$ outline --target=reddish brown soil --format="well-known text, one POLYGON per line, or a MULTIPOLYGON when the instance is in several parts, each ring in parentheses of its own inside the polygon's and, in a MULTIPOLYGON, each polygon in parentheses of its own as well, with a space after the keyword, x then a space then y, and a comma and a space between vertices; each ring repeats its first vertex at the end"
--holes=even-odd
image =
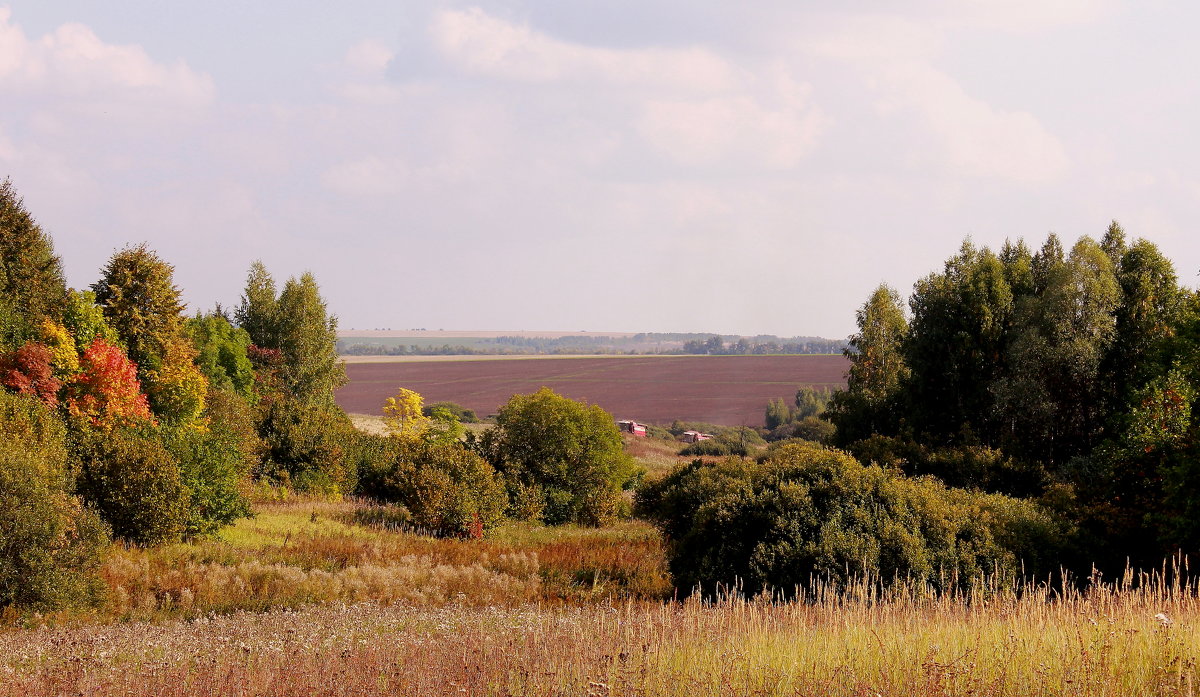
POLYGON ((698 356, 444 361, 347 364, 349 383, 337 393, 337 402, 350 413, 379 414, 386 399, 403 387, 422 393, 427 403, 451 400, 476 411, 481 416, 492 414, 514 394, 530 393, 546 385, 562 395, 600 405, 616 417, 667 425, 673 420, 698 421, 720 424, 761 426, 767 401, 781 397, 789 401, 801 385, 835 388, 843 386, 847 362, 842 356, 698 356))

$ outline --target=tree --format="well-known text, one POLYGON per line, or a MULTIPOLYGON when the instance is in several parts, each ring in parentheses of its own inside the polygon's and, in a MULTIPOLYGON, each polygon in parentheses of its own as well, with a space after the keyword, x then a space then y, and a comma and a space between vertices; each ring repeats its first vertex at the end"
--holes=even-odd
POLYGON ((458 443, 466 432, 453 412, 445 406, 436 407, 427 414, 423 402, 423 397, 417 392, 401 387, 396 396, 388 398, 383 409, 389 434, 393 437, 410 442, 441 443, 445 444, 458 443))
POLYGON ((885 285, 880 285, 855 315, 859 332, 851 336, 845 353, 851 364, 847 374, 847 389, 832 395, 828 410, 830 418, 837 427, 839 441, 848 442, 869 436, 873 433, 894 429, 896 400, 909 375, 909 370, 903 357, 902 348, 908 329, 898 292, 885 285))
POLYGON ((241 328, 247 331, 254 345, 261 350, 279 352, 269 378, 276 386, 302 402, 327 408, 333 407, 333 392, 346 381, 344 368, 337 354, 337 317, 330 316, 313 274, 306 272, 299 279, 289 278, 279 296, 275 295, 275 282, 261 262, 255 262, 251 267, 241 304, 235 314, 241 328))
POLYGON ((931 275, 917 282, 910 303, 912 318, 909 335, 904 345, 905 361, 912 374, 908 392, 908 411, 916 429, 932 438, 946 442, 957 441, 967 431, 986 438, 991 425, 992 399, 988 387, 1005 372, 1003 350, 1014 307, 1014 300, 1003 263, 988 248, 978 249, 965 241, 958 254, 946 261, 943 273, 931 275))
POLYGON ((1087 453, 1099 440, 1110 409, 1106 385, 1099 368, 1115 336, 1114 312, 1120 303, 1120 289, 1109 258, 1096 242, 1086 237, 1080 239, 1065 262, 1046 267, 1042 292, 1023 307, 1009 349, 1010 375, 994 383, 998 412, 1006 422, 1006 444, 1012 453, 1061 465, 1073 456, 1087 453))
POLYGON ((621 435, 612 417, 600 407, 571 400, 543 387, 537 393, 513 396, 499 411, 492 447, 488 449, 494 465, 506 477, 512 501, 520 508, 531 497, 541 504, 541 517, 548 525, 570 522, 598 525, 618 515, 622 487, 632 484, 636 469, 631 458, 624 453, 621 435))
POLYGON ((215 312, 207 315, 200 314, 186 322, 186 330, 197 352, 196 365, 212 386, 232 392, 248 399, 253 394, 255 376, 248 352, 251 342, 249 333, 243 329, 233 327, 225 317, 215 312))
POLYGON ((81 355, 96 338, 102 338, 109 344, 119 346, 121 341, 105 319, 103 310, 96 302, 95 293, 89 290, 83 291, 70 290, 64 308, 63 325, 75 340, 77 353, 81 355))
POLYGON ((60 259, 54 252, 52 241, 40 228, 26 209, 10 180, 6 178, 0 184, 0 298, 7 300, 11 308, 20 313, 31 326, 36 326, 44 319, 60 320, 67 292, 60 259))
POLYGON ((262 348, 279 350, 278 327, 279 323, 278 294, 274 279, 261 261, 256 260, 251 266, 240 305, 235 312, 235 319, 239 327, 248 333, 253 344, 262 348))
POLYGON ((110 258, 99 280, 92 287, 108 323, 118 334, 137 370, 154 413, 167 421, 185 423, 198 417, 203 408, 203 398, 206 388, 203 376, 193 364, 195 351, 184 333, 183 305, 179 289, 172 284, 173 267, 142 244, 123 249, 110 258))
POLYGON ((57 394, 62 385, 61 381, 54 377, 51 351, 43 344, 32 342, 15 351, 0 355, 0 385, 19 394, 35 397, 48 406, 53 407, 57 405, 57 394))
POLYGON ((283 359, 282 379, 288 391, 303 402, 333 406, 333 391, 347 382, 344 367, 337 353, 337 318, 329 315, 313 274, 305 272, 299 279, 289 279, 280 295, 278 305, 279 348, 283 359))
POLYGON ((65 401, 68 413, 73 416, 85 419, 93 425, 104 428, 148 422, 153 419, 148 402, 137 376, 136 368, 121 350, 98 336, 80 358, 80 373, 66 386, 65 401))

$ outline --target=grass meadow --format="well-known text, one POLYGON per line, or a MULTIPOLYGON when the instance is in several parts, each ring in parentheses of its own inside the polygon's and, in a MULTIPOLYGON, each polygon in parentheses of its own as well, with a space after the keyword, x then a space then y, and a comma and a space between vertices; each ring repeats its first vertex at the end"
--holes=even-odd
MULTIPOLYGON (((972 595, 939 596, 921 587, 898 586, 886 591, 867 581, 839 593, 817 584, 794 600, 729 596, 707 602, 677 595, 670 582, 661 535, 639 520, 598 529, 507 524, 480 541, 430 538, 391 527, 387 510, 365 502, 294 498, 258 501, 255 516, 226 529, 216 538, 147 549, 115 546, 102 571, 110 600, 99 610, 48 615, 6 615, 0 625, 0 695, 598 695, 680 696, 721 695, 1194 695, 1200 645, 1200 592, 1171 574, 1132 576, 1066 593, 1041 586, 983 588, 972 595)), ((634 454, 653 471, 673 465, 671 449, 638 442, 634 454)))

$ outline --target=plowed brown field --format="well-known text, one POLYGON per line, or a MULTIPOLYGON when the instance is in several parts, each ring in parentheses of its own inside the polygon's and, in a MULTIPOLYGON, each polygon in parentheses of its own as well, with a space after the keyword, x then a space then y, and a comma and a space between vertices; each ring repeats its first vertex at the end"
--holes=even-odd
POLYGON ((484 416, 493 413, 514 394, 529 393, 546 386, 566 396, 599 405, 617 417, 668 425, 672 420, 699 421, 721 424, 761 426, 768 401, 782 396, 789 402, 798 388, 805 385, 833 388, 845 386, 846 358, 834 355, 791 355, 787 356, 673 356, 553 358, 501 360, 452 360, 355 363, 347 365, 349 383, 337 393, 337 402, 350 413, 379 414, 386 399, 403 387, 420 392, 427 402, 454 401, 484 416))

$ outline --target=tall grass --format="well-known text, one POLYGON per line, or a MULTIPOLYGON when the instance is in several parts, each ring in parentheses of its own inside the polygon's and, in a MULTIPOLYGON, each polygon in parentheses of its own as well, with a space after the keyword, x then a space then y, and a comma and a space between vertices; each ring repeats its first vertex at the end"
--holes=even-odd
POLYGON ((785 603, 729 597, 713 602, 629 602, 476 608, 455 604, 434 608, 366 604, 205 618, 189 623, 134 624, 0 632, 0 695, 96 694, 447 695, 1017 695, 1192 695, 1195 691, 1200 601, 1195 587, 1151 575, 1065 594, 1040 586, 967 596, 937 596, 920 587, 898 587, 883 594, 870 582, 835 593, 818 585, 806 600, 785 603))
POLYGON ((506 524, 484 540, 443 539, 417 534, 390 524, 388 516, 356 501, 299 500, 256 503, 256 516, 225 529, 217 538, 150 548, 115 546, 101 571, 108 590, 108 603, 92 616, 96 621, 186 619, 217 613, 294 609, 313 604, 370 602, 379 605, 519 605, 536 601, 565 602, 667 597, 671 590, 661 538, 652 526, 636 521, 603 528, 546 527, 517 523, 506 524))

